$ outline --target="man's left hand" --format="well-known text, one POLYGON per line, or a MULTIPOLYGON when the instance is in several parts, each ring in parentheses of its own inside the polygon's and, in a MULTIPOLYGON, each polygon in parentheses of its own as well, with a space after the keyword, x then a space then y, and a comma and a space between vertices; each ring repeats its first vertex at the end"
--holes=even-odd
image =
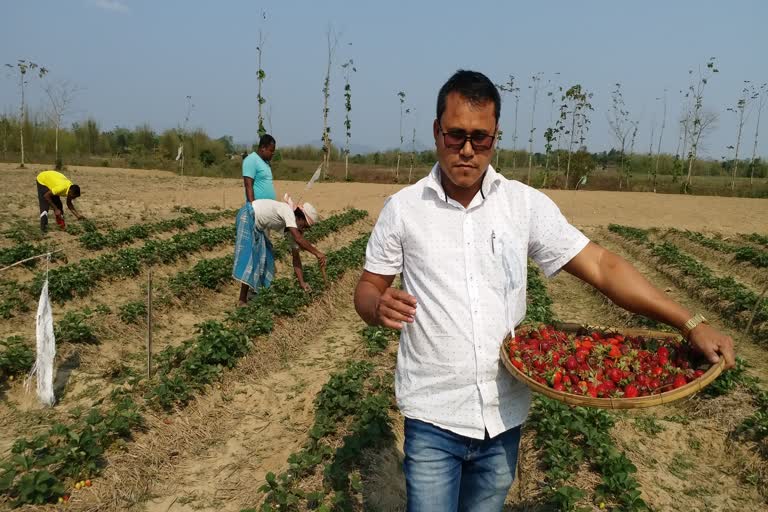
POLYGON ((713 364, 718 363, 721 356, 725 359, 725 369, 729 369, 735 367, 735 355, 732 338, 722 333, 708 324, 701 323, 690 332, 688 337, 691 344, 699 351, 713 364))

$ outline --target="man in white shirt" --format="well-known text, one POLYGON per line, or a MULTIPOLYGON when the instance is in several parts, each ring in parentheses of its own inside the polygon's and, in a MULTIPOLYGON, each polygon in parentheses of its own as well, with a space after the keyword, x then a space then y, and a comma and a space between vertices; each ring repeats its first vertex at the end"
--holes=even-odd
POLYGON ((287 202, 280 202, 269 199, 259 199, 246 203, 239 211, 236 221, 237 234, 233 270, 233 278, 241 282, 239 305, 244 307, 247 303, 249 289, 257 289, 261 287, 269 287, 274 276, 275 268, 272 245, 266 233, 271 230, 282 234, 288 239, 293 259, 294 272, 300 285, 306 292, 310 289, 303 277, 303 269, 300 256, 300 249, 306 250, 316 257, 321 268, 325 273, 326 256, 302 236, 302 233, 319 219, 317 211, 310 203, 294 205, 288 197, 287 202))
MULTIPOLYGON (((567 222, 551 199, 531 187, 504 178, 490 166, 500 113, 500 97, 493 83, 479 72, 459 71, 440 89, 433 131, 439 161, 428 176, 389 198, 376 224, 367 249, 365 269, 355 292, 355 307, 366 323, 402 329, 397 361, 396 390, 398 404, 405 417, 405 472, 409 511, 500 511, 513 480, 522 424, 527 416, 530 400, 528 388, 514 380, 500 365, 498 354, 503 337, 525 318, 526 260, 531 257, 549 277, 563 269, 590 284, 624 308, 682 329, 695 316, 650 284, 627 261, 593 243, 567 222), (403 291, 390 287, 397 274, 402 274, 403 291)), ((733 340, 702 322, 687 332, 690 342, 714 362, 723 356, 728 367, 734 366, 733 340)))

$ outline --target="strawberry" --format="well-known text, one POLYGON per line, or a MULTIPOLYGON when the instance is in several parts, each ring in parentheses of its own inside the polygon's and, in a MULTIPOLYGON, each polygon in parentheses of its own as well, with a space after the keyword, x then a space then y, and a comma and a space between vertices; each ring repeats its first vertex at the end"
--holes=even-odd
POLYGON ((634 398, 638 396, 639 392, 638 388, 633 384, 629 384, 624 387, 624 397, 627 398, 634 398))
POLYGON ((676 389, 686 385, 687 381, 684 375, 680 374, 678 374, 674 379, 672 385, 674 389, 676 389))

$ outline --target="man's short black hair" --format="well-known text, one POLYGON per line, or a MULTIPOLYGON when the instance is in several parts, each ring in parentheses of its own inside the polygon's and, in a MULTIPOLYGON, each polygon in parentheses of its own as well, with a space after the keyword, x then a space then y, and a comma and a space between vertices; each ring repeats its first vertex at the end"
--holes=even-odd
POLYGON ((75 197, 80 197, 81 193, 81 189, 80 189, 79 185, 74 184, 69 187, 69 193, 70 193, 75 197))
POLYGON ((271 145, 276 143, 275 138, 268 134, 263 134, 265 135, 262 135, 259 141, 258 148, 266 148, 270 146, 271 145))
POLYGON ((475 71, 463 70, 458 70, 441 88, 438 95, 437 104, 437 118, 439 121, 446 108, 446 99, 449 94, 455 92, 467 100, 473 105, 481 105, 490 101, 494 103, 495 117, 497 124, 500 117, 501 101, 500 95, 495 85, 483 74, 475 71))

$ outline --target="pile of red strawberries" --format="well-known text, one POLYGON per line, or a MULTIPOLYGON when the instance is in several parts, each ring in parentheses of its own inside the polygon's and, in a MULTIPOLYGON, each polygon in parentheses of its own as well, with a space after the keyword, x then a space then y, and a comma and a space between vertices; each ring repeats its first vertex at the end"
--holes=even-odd
POLYGON ((587 335, 575 335, 559 331, 551 326, 542 326, 514 337, 509 346, 509 357, 515 368, 536 381, 557 391, 598 398, 632 398, 653 395, 681 387, 703 375, 704 370, 695 369, 691 359, 690 347, 685 341, 674 338, 645 338, 641 336, 625 336, 615 333, 592 332, 587 335))

